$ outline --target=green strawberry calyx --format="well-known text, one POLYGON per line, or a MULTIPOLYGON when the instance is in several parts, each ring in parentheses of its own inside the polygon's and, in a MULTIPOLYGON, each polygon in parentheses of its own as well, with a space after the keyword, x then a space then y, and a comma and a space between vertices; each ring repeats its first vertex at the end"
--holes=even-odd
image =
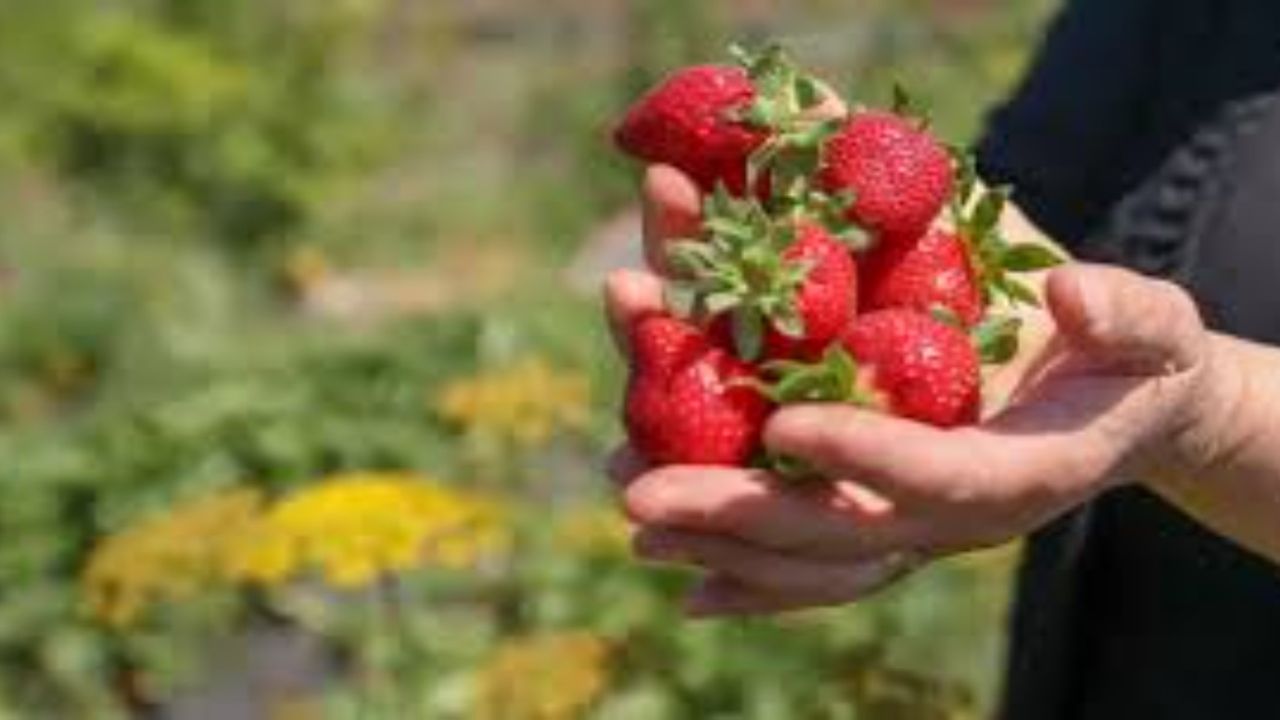
POLYGON ((755 53, 735 44, 729 52, 748 73, 756 88, 756 100, 747 106, 734 112, 734 120, 769 133, 769 139, 758 148, 748 160, 748 187, 757 188, 767 179, 772 197, 788 205, 799 204, 811 190, 811 179, 821 165, 823 148, 829 138, 838 132, 846 118, 820 118, 815 111, 835 95, 820 80, 800 70, 783 45, 774 43, 755 53))
POLYGON ((959 316, 951 308, 941 305, 935 305, 929 308, 929 313, 934 319, 969 335, 982 363, 986 365, 1004 365, 1015 357, 1019 349, 1020 333, 1024 322, 1015 316, 1011 316, 989 313, 974 327, 968 328, 959 316))
POLYGON ((1035 291, 1014 275, 1045 270, 1064 263, 1064 258, 1046 246, 1035 243, 1010 243, 1001 233, 1000 222, 1012 193, 1010 187, 981 188, 973 156, 966 151, 952 148, 957 175, 956 190, 950 202, 950 211, 956 230, 966 244, 986 306, 1002 303, 1010 307, 1024 305, 1039 307, 1041 302, 1035 291))
POLYGON ((678 314, 703 322, 727 314, 730 318, 735 349, 744 360, 755 361, 762 355, 766 327, 771 326, 790 337, 801 337, 806 330, 795 298, 812 268, 810 263, 791 261, 784 257, 785 250, 794 242, 796 229, 793 224, 776 221, 755 200, 734 198, 721 186, 705 200, 702 238, 673 241, 668 251, 668 261, 678 277, 667 284, 668 306, 678 314))
POLYGON ((874 387, 869 369, 860 366, 847 349, 837 343, 828 348, 820 361, 809 363, 789 360, 766 363, 762 368, 762 375, 767 381, 760 381, 759 390, 767 399, 780 406, 803 403, 842 403, 870 409, 883 409, 886 405, 885 399, 874 387))
POLYGON ((845 200, 816 192, 781 217, 769 213, 757 200, 736 198, 721 186, 704 201, 701 238, 674 241, 668 248, 668 261, 677 278, 667 284, 667 306, 682 316, 705 322, 725 314, 729 317, 735 349, 741 358, 751 363, 759 359, 764 349, 764 339, 769 328, 794 339, 803 337, 806 331, 797 298, 814 265, 808 261, 788 258, 785 253, 796 241, 803 224, 812 222, 851 248, 860 247, 865 239, 859 230, 844 220, 845 200))
POLYGON ((932 126, 932 120, 926 107, 918 102, 901 82, 894 81, 892 89, 892 102, 891 109, 892 113, 910 121, 921 131, 928 131, 932 126))
POLYGON ((970 336, 982 363, 986 365, 1004 365, 1011 361, 1018 353, 1020 341, 1020 333, 1024 322, 1017 317, 991 314, 985 318, 970 331, 970 336))

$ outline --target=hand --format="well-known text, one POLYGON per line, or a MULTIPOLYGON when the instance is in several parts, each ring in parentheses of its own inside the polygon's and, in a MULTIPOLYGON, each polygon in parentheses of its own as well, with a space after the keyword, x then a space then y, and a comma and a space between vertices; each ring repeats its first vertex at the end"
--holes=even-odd
MULTIPOLYGON (((800 488, 754 470, 686 467, 645 468, 625 449, 616 456, 612 474, 625 486, 625 507, 639 527, 634 546, 643 558, 694 565, 708 574, 691 598, 690 612, 701 615, 765 613, 849 602, 898 577, 927 558, 1000 543, 1032 530, 1116 483, 1125 470, 1155 472, 1159 459, 1180 458, 1212 393, 1208 337, 1191 300, 1178 288, 1113 268, 1077 265, 1056 270, 1046 281, 1047 311, 1030 318, 1041 331, 1022 357, 995 380, 1008 391, 1009 406, 994 409, 982 426, 944 431, 842 405, 796 407, 777 413, 764 438, 771 450, 805 460, 834 481, 800 488)), ((650 170, 645 185, 648 257, 660 269, 659 248, 666 238, 692 234, 697 228, 698 192, 686 179, 666 167, 650 170)), ((610 280, 606 299, 615 328, 660 303, 660 280, 648 273, 619 273, 610 280)))

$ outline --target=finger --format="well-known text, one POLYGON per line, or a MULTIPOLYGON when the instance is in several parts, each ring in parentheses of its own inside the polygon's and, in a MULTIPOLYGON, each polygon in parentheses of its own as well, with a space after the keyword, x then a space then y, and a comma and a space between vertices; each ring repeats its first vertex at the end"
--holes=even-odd
MULTIPOLYGON (((851 407, 833 406, 799 406, 780 411, 766 429, 766 442, 776 451, 803 458, 830 477, 851 477, 892 503, 893 509, 886 520, 862 525, 856 533, 856 551, 865 557, 912 549, 956 549, 998 540, 1003 527, 984 527, 991 507, 1023 506, 1038 510, 1044 507, 1047 493, 1055 493, 1065 501, 1071 483, 1113 460, 1114 446, 1091 440, 1069 424, 1048 425, 1045 419, 1020 418, 1011 410, 984 426, 944 430, 851 407)), ((1071 402, 1097 400, 1094 394, 1077 393, 1071 402)))
POLYGON ((638 477, 649 469, 648 465, 634 450, 630 445, 624 445, 610 454, 606 464, 606 471, 609 478, 619 489, 623 489, 638 477))
POLYGON ((632 270, 618 270, 611 273, 606 280, 604 292, 605 307, 612 335, 619 350, 625 354, 627 351, 629 330, 634 320, 645 313, 663 310, 662 284, 660 280, 650 273, 632 270))
POLYGON ((840 593, 825 591, 809 592, 782 592, 760 588, 725 575, 713 574, 704 579, 689 595, 685 604, 686 613, 695 618, 706 618, 769 615, 808 609, 815 609, 847 604, 866 598, 908 575, 915 566, 909 562, 897 561, 881 563, 871 563, 859 568, 860 581, 857 587, 844 588, 849 592, 840 593))
POLYGON ((812 597, 818 595, 847 599, 858 597, 868 586, 868 581, 876 579, 880 567, 887 564, 904 565, 906 555, 896 555, 867 562, 828 562, 787 554, 753 545, 724 536, 688 532, 663 528, 647 527, 640 530, 634 540, 634 550, 638 556, 652 561, 694 565, 735 579, 752 587, 773 592, 812 597))
POLYGON ((794 487, 779 483, 764 472, 723 468, 673 466, 656 469, 634 480, 625 490, 624 505, 631 518, 639 524, 711 534, 725 534, 756 545, 784 551, 802 551, 815 557, 859 558, 869 553, 869 541, 877 548, 900 546, 899 533, 906 533, 906 526, 889 516, 863 514, 863 501, 847 496, 848 483, 826 486, 794 487))
POLYGON ((1049 277, 1048 288, 1049 307, 1066 340, 1098 365, 1111 369, 1117 368, 1137 374, 1161 374, 1186 370, 1198 364, 1203 356, 1205 341, 1202 321, 1193 301, 1187 293, 1172 283, 1147 278, 1127 270, 1097 265, 1076 264, 1058 269, 1049 277))
POLYGON ((918 423, 845 405, 802 405, 782 409, 772 417, 765 430, 764 443, 773 452, 802 459, 828 477, 853 478, 894 502, 920 494, 928 495, 955 476, 959 469, 970 465, 965 444, 956 441, 962 430, 940 430, 918 423))
POLYGON ((678 169, 664 165, 653 165, 646 172, 643 187, 643 208, 645 256, 651 268, 660 273, 666 269, 666 247, 669 240, 695 237, 700 233, 701 219, 701 194, 696 184, 678 169))

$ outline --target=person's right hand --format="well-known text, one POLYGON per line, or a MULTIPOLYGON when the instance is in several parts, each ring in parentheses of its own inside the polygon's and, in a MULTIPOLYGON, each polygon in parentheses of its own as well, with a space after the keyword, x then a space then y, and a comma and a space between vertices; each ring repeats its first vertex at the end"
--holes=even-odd
MULTIPOLYGON (((641 526, 635 543, 642 557, 692 564, 709 572, 694 605, 699 613, 770 612, 851 601, 914 565, 921 558, 996 544, 1027 532, 1111 486, 1125 465, 1152 472, 1156 461, 1197 462, 1185 456, 1210 409, 1221 406, 1207 335, 1192 302, 1179 288, 1114 268, 1077 265, 1056 270, 1047 282, 1047 311, 1036 311, 1033 327, 1042 328, 1022 359, 1003 371, 997 382, 1016 391, 1009 407, 995 407, 981 426, 946 431, 838 404, 784 408, 770 421, 765 440, 771 450, 806 461, 832 479, 819 490, 793 488, 759 471, 722 468, 646 468, 624 449, 614 467, 630 514, 641 526)), ((645 181, 648 256, 655 269, 662 271, 661 249, 669 238, 697 234, 699 200, 696 187, 670 168, 652 168, 645 181)), ((660 280, 654 273, 623 272, 610 279, 607 296, 611 319, 620 331, 639 313, 661 307, 660 280)))

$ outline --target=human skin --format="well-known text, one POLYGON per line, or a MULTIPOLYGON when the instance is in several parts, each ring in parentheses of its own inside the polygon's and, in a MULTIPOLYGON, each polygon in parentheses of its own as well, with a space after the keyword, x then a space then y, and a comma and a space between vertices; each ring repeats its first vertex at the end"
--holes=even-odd
MULTIPOLYGON (((1027 533, 1109 489, 1137 481, 1228 538, 1280 563, 1280 351, 1207 331, 1191 298, 1177 286, 1112 267, 1074 263, 1034 279, 1046 306, 1022 313, 1027 329, 1019 357, 987 378, 989 404, 978 427, 942 430, 845 405, 792 406, 777 412, 765 431, 768 449, 806 461, 831 480, 799 487, 758 470, 714 467, 647 467, 624 446, 612 459, 610 473, 621 487, 623 505, 636 526, 634 551, 645 560, 691 566, 704 574, 689 598, 688 611, 696 616, 772 613, 853 602, 931 559, 999 544, 1027 533)), ((698 190, 675 169, 650 167, 644 181, 646 250, 653 272, 620 271, 609 278, 605 292, 608 314, 625 354, 625 327, 636 315, 661 307, 662 248, 670 238, 694 236, 698 228, 698 190)), ((1002 228, 1013 241, 1051 243, 1013 207, 1002 228)))

